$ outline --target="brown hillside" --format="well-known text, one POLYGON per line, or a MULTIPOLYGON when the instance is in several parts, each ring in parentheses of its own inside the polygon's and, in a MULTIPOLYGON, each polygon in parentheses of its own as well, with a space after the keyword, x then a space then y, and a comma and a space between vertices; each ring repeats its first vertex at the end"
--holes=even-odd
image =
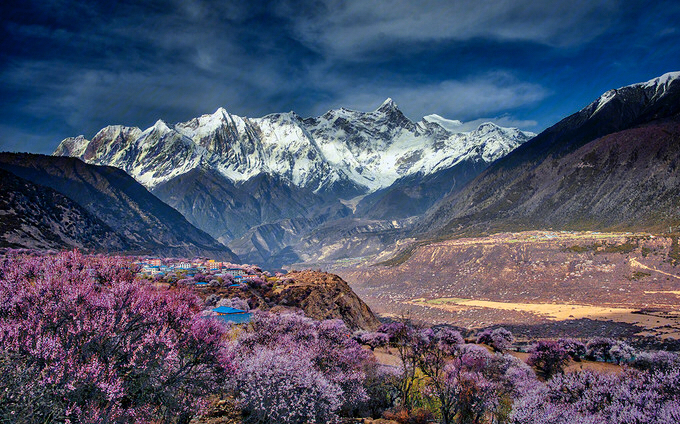
POLYGON ((344 280, 335 274, 307 270, 305 271, 294 271, 285 276, 294 279, 293 283, 282 287, 277 294, 277 304, 295 306, 303 310, 307 316, 317 319, 342 319, 351 330, 363 329, 368 330, 375 330, 380 323, 371 310, 354 292, 344 280))
POLYGON ((625 233, 559 232, 532 231, 521 233, 505 233, 487 237, 450 240, 417 247, 410 258, 395 266, 361 266, 336 271, 351 284, 353 289, 379 314, 401 315, 405 313, 429 323, 447 323, 468 327, 481 327, 500 324, 507 325, 538 326, 566 323, 572 334, 585 337, 601 334, 605 324, 610 332, 612 323, 627 335, 638 333, 667 338, 680 336, 680 273, 677 235, 661 236, 625 233))

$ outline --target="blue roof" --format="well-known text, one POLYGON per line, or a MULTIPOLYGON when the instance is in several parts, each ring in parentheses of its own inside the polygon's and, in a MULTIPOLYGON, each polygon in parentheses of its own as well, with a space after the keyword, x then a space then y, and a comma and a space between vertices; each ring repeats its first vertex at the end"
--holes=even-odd
POLYGON ((216 308, 214 308, 213 311, 214 312, 222 314, 241 314, 246 312, 246 311, 230 307, 222 306, 216 308))
POLYGON ((215 319, 227 323, 237 324, 241 324, 248 323, 252 317, 252 313, 248 312, 247 313, 235 314, 228 315, 206 316, 200 318, 207 319, 215 319))
POLYGON ((238 324, 246 323, 250 321, 252 313, 246 313, 226 315, 220 315, 212 317, 220 320, 224 322, 238 324))
POLYGON ((247 312, 243 314, 219 315, 205 316, 201 318, 208 319, 215 319, 219 320, 223 322, 234 324, 244 324, 250 321, 250 317, 254 314, 247 312))

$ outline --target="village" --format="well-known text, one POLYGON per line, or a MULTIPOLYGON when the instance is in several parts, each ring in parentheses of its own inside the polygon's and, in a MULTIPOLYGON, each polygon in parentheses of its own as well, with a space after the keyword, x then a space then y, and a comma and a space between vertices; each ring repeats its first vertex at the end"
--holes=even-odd
MULTIPOLYGON (((226 288, 233 290, 248 290, 248 285, 259 285, 267 281, 278 280, 283 274, 272 277, 269 272, 263 272, 258 266, 240 265, 208 259, 197 258, 190 261, 185 259, 139 258, 134 264, 140 267, 139 272, 140 276, 152 279, 156 285, 167 285, 171 283, 186 286, 191 286, 202 291, 209 289, 226 288)), ((230 324, 241 324, 249 322, 252 315, 248 303, 242 300, 236 305, 232 305, 229 300, 226 304, 217 304, 205 311, 206 317, 214 317, 230 324)))
POLYGON ((203 259, 199 258, 191 260, 181 259, 141 258, 133 264, 140 266, 140 273, 142 276, 159 278, 173 275, 180 277, 193 277, 200 274, 209 274, 216 278, 221 277, 222 279, 226 278, 236 283, 244 282, 250 278, 256 278, 261 271, 259 267, 244 265, 238 265, 227 262, 221 262, 210 259, 203 259))

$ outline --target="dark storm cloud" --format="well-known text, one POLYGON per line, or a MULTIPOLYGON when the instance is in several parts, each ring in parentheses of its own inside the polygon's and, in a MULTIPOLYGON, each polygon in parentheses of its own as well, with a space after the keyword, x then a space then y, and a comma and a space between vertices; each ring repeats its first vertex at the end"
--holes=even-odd
POLYGON ((400 43, 423 42, 442 40, 469 40, 477 38, 488 38, 512 41, 527 41, 563 47, 576 45, 591 40, 607 30, 615 21, 627 2, 622 0, 597 1, 585 0, 521 1, 511 0, 427 0, 416 2, 408 0, 398 0, 379 3, 361 0, 313 0, 308 7, 300 7, 300 0, 289 0, 281 3, 277 10, 284 16, 288 16, 300 40, 325 54, 334 54, 344 57, 358 58, 369 52, 382 49, 387 45, 398 47, 400 43))
MULTIPOLYGON (((278 60, 291 51, 300 62, 305 55, 289 45, 282 36, 257 19, 258 9, 221 2, 211 5, 200 2, 180 2, 173 4, 124 4, 111 8, 108 3, 88 3, 87 7, 61 2, 27 4, 6 15, 2 30, 8 36, 2 46, 4 61, 0 74, 4 83, 3 98, 13 100, 3 104, 4 115, 13 115, 39 129, 49 122, 71 133, 84 133, 89 136, 108 122, 145 126, 160 118, 171 120, 188 119, 198 113, 209 112, 222 105, 237 105, 237 112, 248 113, 260 112, 274 96, 282 97, 300 87, 292 76, 297 65, 278 60)), ((3 133, 5 146, 10 135, 8 130, 3 133)), ((52 140, 50 149, 60 140, 52 140)), ((22 135, 27 131, 16 131, 22 135)))
POLYGON ((392 97, 412 120, 433 113, 475 125, 483 118, 536 131, 581 107, 608 89, 654 77, 664 72, 680 69, 677 24, 680 14, 677 2, 664 1, 648 6, 642 1, 477 1, 369 2, 357 0, 251 1, 98 1, 46 0, 1 4, 0 51, 0 149, 51 152, 62 138, 79 134, 89 137, 106 124, 148 126, 158 119, 174 122, 212 112, 222 105, 232 113, 251 116, 293 110, 306 117, 341 106, 362 110, 374 110, 387 97, 392 97))

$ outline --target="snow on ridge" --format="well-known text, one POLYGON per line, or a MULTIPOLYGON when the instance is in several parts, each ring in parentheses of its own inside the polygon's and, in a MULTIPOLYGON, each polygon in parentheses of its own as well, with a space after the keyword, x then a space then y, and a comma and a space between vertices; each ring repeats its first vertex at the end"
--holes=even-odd
POLYGON ((664 86, 668 85, 672 80, 680 79, 680 71, 676 71, 672 72, 669 72, 643 83, 633 85, 640 85, 647 88, 655 87, 664 86))
POLYGON ((651 89, 655 89, 653 96, 657 98, 663 96, 673 81, 680 79, 680 71, 673 72, 669 72, 645 82, 637 83, 615 89, 609 90, 604 93, 586 108, 594 108, 591 117, 597 113, 619 93, 624 90, 631 89, 642 89, 646 90, 651 89))
POLYGON ((90 140, 85 139, 84 135, 79 135, 75 137, 69 137, 63 140, 57 148, 54 153, 56 155, 62 155, 67 156, 80 157, 84 154, 86 149, 90 142, 90 140))
POLYGON ((601 110, 604 105, 605 105, 610 101, 616 96, 617 91, 618 90, 614 89, 606 92, 598 98, 597 102, 597 106, 596 106, 594 111, 591 116, 594 115, 601 110))
MULTIPOLYGON (((311 188, 316 191, 343 181, 364 187, 370 192, 389 186, 399 178, 417 173, 430 173, 452 166, 461 161, 475 157, 487 161, 507 153, 529 138, 524 132, 483 124, 477 130, 465 133, 451 131, 439 124, 441 128, 428 126, 427 122, 461 125, 460 121, 448 120, 437 115, 429 115, 416 125, 401 114, 393 100, 388 98, 374 112, 358 112, 343 108, 330 111, 320 117, 303 120, 294 112, 270 114, 260 118, 244 118, 230 114, 222 107, 211 113, 169 126, 160 119, 151 127, 121 136, 122 129, 102 131, 98 141, 104 148, 88 161, 121 167, 149 189, 197 167, 210 167, 233 181, 245 181, 263 172, 274 174, 298 186, 311 188), (127 146, 113 141, 122 137, 127 146)), ((70 141, 66 139, 54 153, 82 157, 90 142, 86 140, 70 141)))
POLYGON ((462 121, 458 120, 452 120, 444 118, 439 115, 435 114, 431 114, 424 117, 423 118, 424 121, 434 123, 439 125, 448 131, 455 132, 463 125, 462 121))

